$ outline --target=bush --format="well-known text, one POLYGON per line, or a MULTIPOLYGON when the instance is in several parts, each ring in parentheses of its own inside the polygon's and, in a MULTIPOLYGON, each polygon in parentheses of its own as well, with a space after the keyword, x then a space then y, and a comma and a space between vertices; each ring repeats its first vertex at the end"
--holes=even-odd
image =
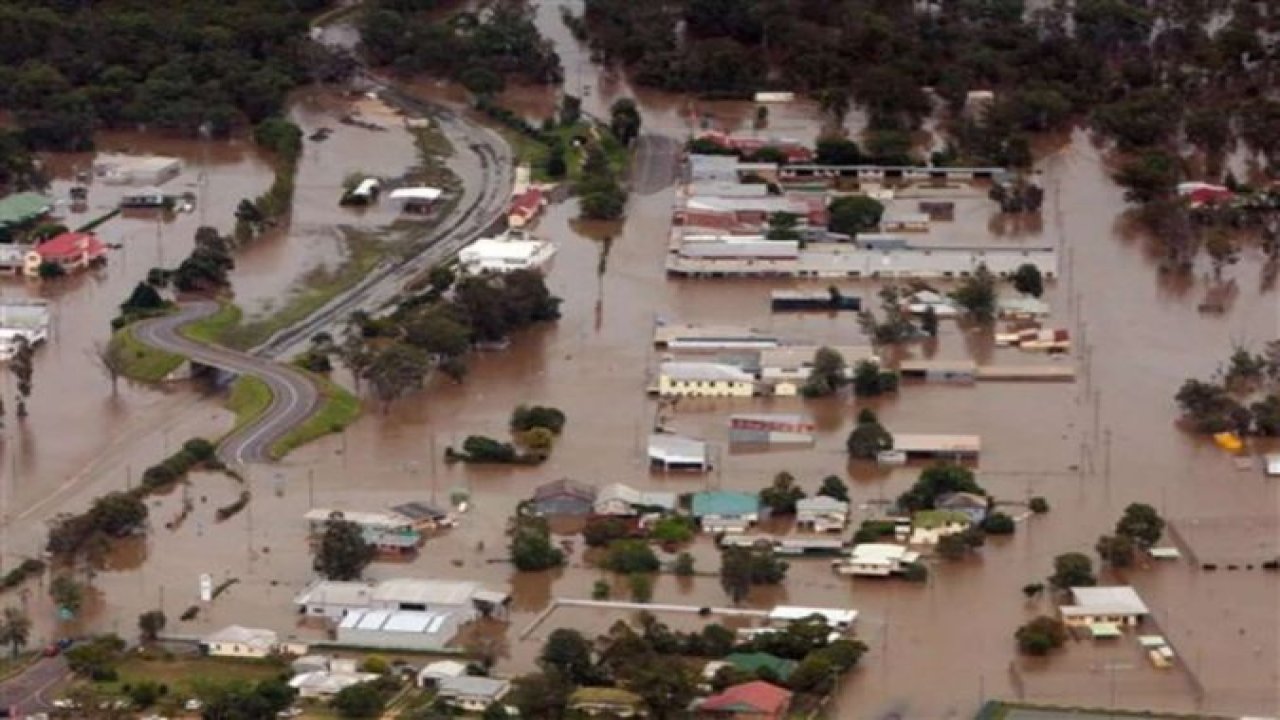
POLYGON ((390 664, 386 658, 378 655, 370 655, 363 660, 360 666, 362 672, 372 673, 381 675, 387 673, 390 669, 390 664))
POLYGON ((555 434, 560 434, 566 422, 566 416, 561 410, 552 407, 519 405, 513 412, 510 421, 510 427, 513 432, 526 432, 534 428, 545 428, 555 434))
POLYGON ((1012 517, 1002 512, 991 512, 983 521, 981 526, 983 531, 989 534, 996 535, 1008 535, 1013 534, 1016 530, 1016 524, 1012 517))
POLYGON ((592 598, 595 600, 605 600, 609 599, 611 592, 611 585, 605 580, 602 579, 595 581, 592 590, 592 598))
POLYGON ((628 522, 619 518, 606 517, 604 518, 594 518, 588 521, 583 531, 584 542, 590 547, 607 547, 614 541, 626 538, 630 533, 630 527, 628 522))
POLYGON ((1045 497, 1037 496, 1030 499, 1029 504, 1029 509, 1036 514, 1043 514, 1049 512, 1050 507, 1045 497))
POLYGON ((183 444, 183 451, 197 462, 204 462, 214 457, 216 450, 214 444, 203 438, 191 438, 183 444))
POLYGON ((694 522, 691 518, 683 516, 670 516, 659 519, 653 526, 649 536, 654 540, 661 543, 684 543, 690 541, 695 535, 694 522))
POLYGON ((633 602, 645 603, 649 602, 652 596, 652 580, 649 575, 641 574, 634 574, 629 577, 629 585, 633 602))
POLYGON ((694 575, 695 571, 695 565, 693 556, 687 552, 681 552, 676 558, 673 569, 674 573, 679 576, 685 577, 694 575))
POLYGON ((1047 616, 1040 616, 1030 621, 1016 630, 1015 637, 1020 652, 1034 656, 1042 656, 1063 645, 1067 637, 1066 629, 1061 621, 1047 616))
POLYGON ((605 558, 602 563, 603 567, 616 572, 626 574, 655 572, 660 569, 661 563, 647 543, 640 540, 616 540, 610 544, 605 558))
POLYGON ((909 564, 905 569, 903 573, 903 578, 908 581, 913 582, 925 582, 928 577, 928 568, 924 565, 918 562, 909 564))

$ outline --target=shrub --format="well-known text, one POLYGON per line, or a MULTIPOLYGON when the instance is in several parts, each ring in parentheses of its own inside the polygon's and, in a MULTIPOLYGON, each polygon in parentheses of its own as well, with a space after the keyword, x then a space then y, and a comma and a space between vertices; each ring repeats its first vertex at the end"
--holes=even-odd
POLYGON ((1016 530, 1016 524, 1012 517, 1002 512, 992 512, 982 521, 982 530, 989 534, 996 535, 1006 535, 1013 534, 1016 530))
POLYGON ((1030 499, 1029 504, 1029 509, 1034 513, 1039 514, 1043 514, 1048 512, 1050 508, 1046 499, 1041 496, 1037 496, 1030 499))
POLYGON ((1063 645, 1067 637, 1066 629, 1061 621, 1047 616, 1041 616, 1034 619, 1017 629, 1015 636, 1020 653, 1036 656, 1042 656, 1063 645))
POLYGON ((610 544, 602 565, 606 568, 615 572, 626 574, 655 572, 659 570, 661 566, 660 562, 652 550, 646 542, 639 540, 616 540, 610 544))

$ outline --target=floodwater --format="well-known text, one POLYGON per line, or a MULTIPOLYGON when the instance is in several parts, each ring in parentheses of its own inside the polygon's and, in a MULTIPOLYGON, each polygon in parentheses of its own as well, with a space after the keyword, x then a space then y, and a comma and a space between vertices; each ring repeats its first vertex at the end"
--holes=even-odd
MULTIPOLYGON (((1280 334, 1275 294, 1260 292, 1259 256, 1251 250, 1227 272, 1241 287, 1229 314, 1199 315, 1208 267, 1186 282, 1161 277, 1143 242, 1127 237, 1120 194, 1084 132, 1054 144, 1040 165, 1048 192, 1040 223, 1021 226, 1015 241, 1059 246, 1063 275, 1047 289, 1054 316, 1045 325, 1072 330, 1076 383, 986 383, 968 387, 913 385, 874 405, 886 426, 895 431, 979 434, 983 441, 979 481, 999 499, 1012 502, 1043 494, 1053 511, 1021 522, 1013 538, 994 539, 971 561, 933 564, 928 584, 859 581, 833 576, 824 560, 795 560, 783 587, 756 589, 747 604, 765 608, 780 603, 857 608, 857 633, 871 648, 859 669, 843 681, 833 717, 969 718, 983 698, 1001 697, 1074 704, 1261 714, 1277 712, 1280 578, 1257 567, 1268 551, 1262 535, 1280 513, 1276 484, 1174 426, 1173 394, 1185 377, 1209 375, 1237 343, 1257 347, 1280 334), (1047 662, 1018 659, 1012 631, 1050 604, 1024 601, 1020 588, 1047 575, 1055 554, 1087 551, 1133 500, 1153 503, 1201 557, 1238 559, 1240 570, 1201 571, 1188 560, 1134 568, 1104 581, 1135 584, 1183 662, 1182 670, 1155 671, 1129 635, 1110 646, 1076 641, 1047 662)), ((685 401, 661 411, 663 425, 725 446, 729 411, 806 411, 823 418, 814 448, 739 455, 722 452, 719 469, 708 475, 652 475, 644 458, 644 438, 660 411, 644 393, 655 359, 650 343, 654 319, 747 325, 814 343, 857 344, 863 341, 853 315, 769 314, 767 289, 798 284, 785 281, 668 280, 662 272, 673 189, 634 194, 622 228, 577 228, 573 201, 551 207, 536 230, 560 245, 547 281, 564 300, 560 322, 519 335, 507 351, 476 355, 464 384, 435 379, 428 390, 297 452, 278 466, 253 468, 248 479, 255 497, 246 511, 220 524, 212 516, 240 490, 222 476, 197 477, 189 492, 195 510, 175 530, 163 527, 182 507, 180 492, 153 501, 153 533, 122 551, 93 580, 103 596, 85 624, 131 635, 137 613, 161 604, 172 619, 195 601, 199 573, 239 581, 191 622, 170 622, 172 632, 196 635, 232 622, 256 624, 315 639, 317 630, 299 627, 288 600, 312 576, 302 514, 311 506, 372 510, 413 498, 445 502, 455 490, 470 493, 471 509, 459 527, 431 540, 425 553, 411 562, 373 564, 371 578, 415 575, 473 579, 514 590, 514 605, 499 671, 526 672, 542 640, 558 623, 599 631, 618 613, 560 609, 522 641, 516 637, 554 597, 588 597, 601 572, 586 565, 579 541, 566 569, 518 576, 505 562, 505 520, 537 484, 559 478, 689 491, 712 487, 755 490, 786 469, 811 492, 825 474, 845 475, 856 505, 892 498, 909 486, 919 469, 850 467, 842 448, 858 406, 787 399, 685 401), (441 460, 445 447, 475 433, 503 437, 509 412, 520 402, 563 408, 570 420, 548 463, 535 468, 450 467, 441 460), (614 237, 601 273, 602 235, 614 237)), ((72 435, 26 432, 17 461, 23 481, 5 484, 28 523, 11 523, 6 561, 39 546, 38 520, 126 482, 125 465, 136 468, 162 455, 161 418, 174 417, 171 441, 223 426, 226 416, 208 401, 187 412, 189 394, 125 390, 116 402, 82 356, 90 337, 105 337, 106 309, 92 319, 61 312, 61 337, 42 352, 30 427, 59 412, 72 435), (81 393, 60 396, 61 412, 42 399, 42 378, 75 377, 81 393), (105 479, 53 492, 73 475, 97 470, 105 479), (106 448, 123 448, 90 464, 106 448)), ((945 320, 936 347, 911 351, 994 362, 1027 362, 1016 350, 993 349, 988 339, 945 320)), ((722 606, 727 601, 714 575, 683 580, 664 575, 655 584, 653 601, 722 606)), ((687 134, 684 99, 641 93, 646 130, 687 134)), ((994 207, 971 204, 950 231, 969 239, 998 223, 994 207)), ((555 3, 544 3, 540 15, 575 77, 555 3)), ((113 304, 151 262, 138 260, 127 283, 115 263, 104 272, 117 289, 101 297, 113 304)), ((716 552, 702 537, 691 548, 700 571, 716 571, 716 552)), ((332 223, 319 200, 300 203, 299 222, 332 223)), ((602 88, 587 107, 597 113, 611 96, 602 88)), ((346 167, 315 180, 327 192, 346 167)), ((877 284, 851 283, 864 298, 873 298, 877 284)), ((62 302, 93 292, 91 279, 62 302)), ((49 618, 42 592, 28 600, 49 618)), ((222 218, 243 191, 229 192, 222 218)))

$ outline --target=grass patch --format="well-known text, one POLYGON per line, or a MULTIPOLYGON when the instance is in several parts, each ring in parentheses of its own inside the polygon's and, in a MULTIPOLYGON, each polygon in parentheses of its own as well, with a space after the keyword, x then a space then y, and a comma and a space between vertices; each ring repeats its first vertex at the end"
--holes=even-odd
POLYGON ((339 432, 356 420, 361 413, 361 403, 358 397, 326 378, 311 374, 321 392, 322 406, 303 423, 297 426, 271 446, 270 453, 273 458, 280 459, 296 448, 327 434, 339 432))
POLYGON ((237 431, 258 418, 266 411, 272 402, 273 396, 269 386, 263 381, 257 378, 249 376, 240 376, 233 383, 225 406, 235 414, 235 423, 228 435, 237 431))
POLYGON ((146 382, 160 382, 180 367, 186 359, 180 355, 156 349, 139 341, 134 335, 131 327, 124 327, 114 333, 110 341, 120 349, 124 362, 122 374, 131 379, 146 382))
POLYGON ((254 347, 264 342, 277 332, 304 320, 336 296, 356 284, 387 256, 397 251, 397 243, 384 242, 376 236, 344 229, 348 253, 343 262, 335 267, 324 266, 311 271, 303 277, 300 286, 293 290, 280 308, 266 315, 226 327, 220 333, 219 341, 230 348, 242 350, 254 347))
POLYGON ((267 660, 239 660, 227 658, 203 657, 153 658, 130 655, 117 666, 120 686, 146 680, 169 685, 171 695, 176 693, 181 697, 190 697, 198 694, 199 689, 208 685, 210 680, 215 679, 219 683, 237 680, 254 681, 276 678, 286 668, 278 662, 267 660))
POLYGON ((221 340, 222 335, 241 321, 243 313, 239 307, 229 302, 222 302, 218 311, 201 319, 181 327, 178 332, 186 338, 207 344, 218 344, 221 340))

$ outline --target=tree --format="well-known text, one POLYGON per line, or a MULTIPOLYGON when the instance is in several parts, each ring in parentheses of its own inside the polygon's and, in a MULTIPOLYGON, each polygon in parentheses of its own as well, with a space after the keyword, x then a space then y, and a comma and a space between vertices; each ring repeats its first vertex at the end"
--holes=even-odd
POLYGON ((860 412, 856 426, 851 432, 846 441, 846 447, 850 456, 856 459, 875 459, 879 453, 893 448, 893 437, 879 422, 875 414, 867 408, 860 412))
POLYGON ((372 718, 381 717, 385 704, 385 698, 373 681, 354 684, 344 688, 335 695, 332 701, 332 705, 343 718, 372 718))
POLYGON ((722 549, 720 577, 722 587, 736 605, 745 598, 753 584, 780 584, 786 575, 789 564, 776 558, 771 547, 758 548, 729 547, 722 549))
POLYGON ((0 620, 0 644, 9 645, 12 658, 16 659, 21 651, 29 643, 31 630, 31 622, 22 609, 15 607, 6 607, 0 620))
POLYGON ((933 509, 938 497, 955 492, 966 492, 985 495, 985 491, 978 485, 971 470, 958 464, 938 462, 922 471, 918 479, 908 491, 898 497, 898 505, 903 509, 910 512, 933 509))
POLYGON ((69 575, 63 574, 55 577, 49 587, 49 595, 57 607, 73 615, 81 609, 84 599, 84 591, 82 586, 69 575))
POLYGON ((1029 600, 1034 598, 1042 594, 1045 588, 1044 584, 1039 582, 1025 584, 1022 589, 1023 595, 1029 600))
POLYGON ((427 354, 417 347, 402 342, 392 342, 373 354, 363 372, 363 377, 369 382, 381 404, 384 413, 389 412, 391 403, 405 394, 421 389, 432 364, 427 354))
POLYGON ((209 719, 218 718, 249 720, 251 718, 272 718, 292 704, 296 693, 283 679, 274 678, 253 683, 235 681, 215 686, 201 698, 205 701, 201 716, 209 719))
POLYGON ((639 134, 641 126, 641 117, 634 99, 628 98, 620 98, 611 105, 610 112, 610 129, 616 139, 624 145, 629 145, 639 134))
POLYGON ((1161 151, 1149 151, 1124 162, 1114 177, 1115 182, 1125 188, 1125 199, 1131 203, 1146 204, 1173 194, 1180 174, 1177 157, 1161 151))
POLYGON ((120 307, 121 313, 127 316, 137 313, 156 310, 165 307, 165 302, 155 286, 147 282, 139 282, 134 288, 130 295, 120 307))
POLYGON ((364 569, 373 559, 376 553, 376 549, 365 540, 360 526, 352 522, 342 519, 338 512, 327 523, 316 554, 314 565, 315 570, 327 579, 334 580, 356 580, 360 578, 364 569))
POLYGON ((581 118, 581 100, 579 97, 572 95, 566 93, 562 98, 559 113, 559 120, 561 125, 566 126, 571 126, 577 124, 581 118))
POLYGON ((985 541, 985 535, 980 529, 971 527, 958 532, 942 535, 939 539, 936 547, 939 555, 948 560, 957 560, 961 559, 983 545, 985 541))
POLYGON ((17 381, 18 400, 16 414, 20 420, 27 416, 26 402, 33 390, 32 384, 34 368, 34 348, 26 337, 22 335, 17 335, 15 341, 15 352, 9 363, 10 372, 14 375, 17 381))
POLYGON ((989 323, 995 319, 998 296, 994 277, 984 264, 980 264, 974 274, 965 278, 950 296, 975 320, 982 323, 989 323))
POLYGON ((511 560, 519 571, 540 571, 561 565, 564 561, 564 555, 562 551, 551 544, 549 527, 544 518, 528 517, 518 517, 515 523, 510 546, 511 560))
POLYGON ((584 541, 588 547, 606 547, 616 540, 626 538, 631 529, 625 519, 612 517, 603 517, 601 518, 591 518, 583 529, 583 535, 584 541))
POLYGON ((69 668, 77 674, 92 679, 114 679, 114 666, 119 660, 127 644, 115 634, 106 634, 93 637, 86 641, 79 642, 64 654, 69 668))
POLYGON ((342 342, 336 349, 336 354, 351 374, 356 388, 356 393, 360 392, 360 383, 372 363, 374 355, 355 317, 353 317, 344 330, 342 342))
POLYGON ((551 632, 539 655, 539 663, 545 671, 557 671, 574 684, 588 684, 595 678, 594 666, 590 642, 577 630, 565 628, 559 628, 551 632))
POLYGON ((1060 620, 1046 616, 1040 616, 1030 621, 1016 630, 1015 635, 1019 651, 1027 655, 1038 656, 1046 655, 1055 649, 1062 646, 1067 638, 1066 628, 1060 620))
POLYGON ((767 240, 787 241, 800 239, 799 227, 799 217, 792 212, 773 212, 768 219, 768 225, 765 236, 767 240))
POLYGON ((592 593, 592 600, 608 600, 611 594, 611 586, 608 581, 602 579, 597 581, 593 584, 592 593))
POLYGON ((1123 515, 1116 525, 1115 534, 1131 539, 1136 546, 1142 549, 1147 549, 1153 546, 1160 540, 1165 526, 1165 522, 1152 506, 1144 503, 1132 503, 1125 508, 1123 515))
POLYGON ((1050 585, 1060 590, 1067 590, 1074 587, 1084 587, 1096 585, 1096 579, 1093 573, 1093 565, 1088 556, 1077 552, 1072 552, 1059 555, 1054 559, 1054 573, 1048 578, 1050 585))
POLYGON ((759 495, 761 503, 771 509, 772 513, 780 515, 794 514, 796 510, 796 503, 807 495, 804 490, 796 485, 794 476, 786 472, 781 472, 775 476, 770 486, 760 491, 759 495))
POLYGON ((632 601, 640 603, 648 603, 652 596, 652 577, 646 574, 636 573, 628 576, 628 582, 631 594, 632 601))
POLYGON ((510 428, 513 432, 524 432, 537 427, 545 428, 556 434, 560 434, 566 422, 565 414, 557 408, 552 407, 519 405, 512 413, 509 424, 510 428))
POLYGON ((1049 512, 1049 505, 1046 499, 1040 496, 1036 496, 1031 498, 1028 504, 1031 511, 1036 514, 1043 514, 1049 512))
POLYGON ((553 179, 559 179, 564 177, 567 173, 566 151, 563 142, 557 140, 551 145, 547 155, 546 170, 548 176, 553 179))
POLYGON ((574 682, 556 669, 548 669, 541 672, 537 672, 517 677, 512 684, 512 692, 505 698, 510 704, 517 708, 522 718, 558 718, 563 717, 569 696, 574 688, 574 682))
POLYGON ((696 523, 692 518, 676 515, 669 515, 656 521, 650 531, 650 539, 665 545, 685 543, 693 539, 696 532, 696 523))
POLYGON ((807 397, 821 397, 833 394, 847 382, 847 366, 843 357, 839 352, 824 345, 815 352, 809 376, 801 392, 807 397))
POLYGON ((680 552, 676 558, 673 567, 673 572, 678 576, 684 577, 693 576, 695 573, 695 562, 693 556, 687 552, 680 552))
POLYGON ((864 194, 837 198, 830 203, 829 210, 828 228, 833 232, 851 236, 861 233, 871 232, 878 228, 884 209, 883 203, 864 194))
POLYGON ((1038 267, 1034 264, 1026 263, 1019 266, 1015 271, 1012 277, 1014 288, 1020 293, 1038 298, 1042 296, 1044 291, 1043 277, 1038 267))
POLYGON ((1124 568, 1129 567, 1133 564, 1135 555, 1135 545, 1132 539, 1125 535, 1104 535, 1099 537, 1095 549, 1101 560, 1112 567, 1117 568, 1124 568))
POLYGON ((1001 512, 992 512, 984 518, 981 526, 983 531, 988 534, 995 535, 1008 535, 1013 534, 1016 530, 1016 524, 1013 518, 1006 514, 1001 512))
POLYGON ((123 537, 133 534, 141 529, 146 521, 148 514, 146 504, 134 494, 119 491, 106 494, 96 499, 90 509, 89 515, 92 525, 95 529, 112 537, 123 537))
POLYGON ((612 542, 602 563, 605 568, 623 574, 656 572, 660 569, 661 563, 646 542, 642 540, 621 539, 612 542))
POLYGON ((845 502, 849 502, 849 494, 847 484, 839 477, 835 475, 830 475, 823 478, 821 485, 816 494, 819 496, 824 496, 845 502))
POLYGON ((927 305, 921 316, 920 323, 920 328, 923 333, 932 338, 937 336, 939 328, 939 320, 936 309, 933 305, 927 305))
POLYGON ((817 91, 816 96, 820 111, 830 118, 832 125, 838 128, 843 125, 851 105, 851 99, 847 90, 842 87, 832 87, 817 91))
POLYGON ((158 609, 144 612, 138 617, 138 625, 143 642, 154 642, 165 627, 167 622, 167 618, 163 611, 158 609))

